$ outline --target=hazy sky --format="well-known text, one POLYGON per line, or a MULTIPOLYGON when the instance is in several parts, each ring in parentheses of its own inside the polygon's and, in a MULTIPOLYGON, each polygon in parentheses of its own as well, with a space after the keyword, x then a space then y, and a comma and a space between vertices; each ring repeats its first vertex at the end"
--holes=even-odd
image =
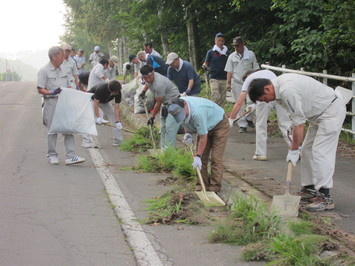
POLYGON ((1 38, 0 45, 0 54, 9 54, 9 57, 14 56, 17 52, 29 50, 35 51, 45 49, 49 49, 51 46, 58 45, 60 35, 64 34, 64 19, 65 7, 62 0, 1 0, 0 33, 1 38))

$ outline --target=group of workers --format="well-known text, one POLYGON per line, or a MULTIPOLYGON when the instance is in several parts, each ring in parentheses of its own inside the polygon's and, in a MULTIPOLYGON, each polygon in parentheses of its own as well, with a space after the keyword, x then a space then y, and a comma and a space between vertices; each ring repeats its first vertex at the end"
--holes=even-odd
MULTIPOLYGON (((284 74, 277 77, 274 73, 268 70, 260 70, 254 53, 246 47, 243 38, 239 36, 233 39, 234 52, 230 54, 225 44, 225 37, 221 32, 215 35, 215 44, 207 53, 202 68, 209 69, 209 83, 211 90, 211 101, 198 96, 201 90, 200 77, 189 62, 180 58, 176 53, 168 53, 166 62, 154 49, 151 43, 145 43, 144 50, 135 55, 130 55, 127 69, 133 69, 135 78, 140 74, 145 87, 139 95, 140 99, 145 99, 145 94, 148 89, 154 94, 155 104, 147 123, 153 127, 156 115, 160 112, 161 136, 161 149, 176 145, 176 136, 180 128, 184 129, 183 141, 190 145, 194 142, 191 133, 197 133, 196 151, 193 160, 193 168, 200 168, 206 190, 220 193, 223 175, 223 156, 230 130, 238 122, 240 134, 246 132, 247 125, 254 128, 252 119, 254 108, 256 112, 256 149, 253 160, 267 161, 266 149, 267 133, 267 119, 272 108, 276 109, 280 129, 289 148, 286 160, 296 166, 302 153, 301 176, 302 189, 300 193, 302 201, 308 211, 321 211, 334 209, 334 204, 330 191, 333 186, 333 177, 338 139, 344 119, 347 100, 339 93, 312 78, 297 74, 284 74), (226 102, 226 95, 228 91, 232 92, 235 103, 229 119, 223 108, 226 102), (310 121, 305 139, 303 135, 306 121, 310 121), (210 159, 211 175, 207 174, 210 159), (246 100, 249 105, 244 109, 246 100)), ((87 90, 93 93, 94 111, 97 125, 106 122, 100 115, 100 107, 112 124, 117 125, 113 130, 114 145, 118 146, 122 140, 119 107, 121 100, 121 85, 117 80, 109 78, 104 72, 109 66, 110 61, 100 56, 90 73, 87 84, 87 90), (115 98, 114 106, 109 102, 115 98)), ((53 47, 49 50, 50 62, 38 72, 38 92, 44 96, 44 119, 49 128, 61 87, 76 88, 76 81, 69 73, 65 60, 71 61, 66 55, 67 48, 53 47)), ((74 135, 64 134, 64 143, 67 151, 65 164, 82 163, 85 159, 75 155, 74 135)), ((55 150, 57 134, 48 134, 48 159, 51 164, 59 164, 58 156, 55 150)), ((93 147, 91 136, 83 136, 83 147, 93 147)), ((98 54, 95 46, 96 55, 90 56, 92 64, 98 54)), ((201 185, 197 179, 196 190, 201 190, 201 185)))

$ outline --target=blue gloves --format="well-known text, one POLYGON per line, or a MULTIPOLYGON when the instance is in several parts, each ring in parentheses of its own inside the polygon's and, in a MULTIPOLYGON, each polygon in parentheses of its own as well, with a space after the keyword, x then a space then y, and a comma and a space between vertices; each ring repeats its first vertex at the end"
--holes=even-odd
POLYGON ((194 169, 199 168, 201 171, 202 167, 202 162, 200 157, 199 156, 195 156, 194 159, 193 163, 192 165, 194 169))
POLYGON ((119 129, 122 129, 123 127, 121 123, 122 122, 117 121, 116 123, 116 127, 119 129))
POLYGON ((185 133, 183 137, 183 142, 189 145, 192 145, 193 143, 193 139, 191 134, 189 133, 185 133))
POLYGON ((49 94, 51 95, 56 95, 60 93, 61 92, 61 88, 58 88, 56 89, 49 94))

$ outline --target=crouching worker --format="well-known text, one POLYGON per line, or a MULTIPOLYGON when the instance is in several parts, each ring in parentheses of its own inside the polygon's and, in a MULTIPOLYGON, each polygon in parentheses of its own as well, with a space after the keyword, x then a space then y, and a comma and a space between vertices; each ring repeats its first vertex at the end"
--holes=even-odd
POLYGON ((305 209, 313 212, 329 210, 334 208, 333 200, 330 194, 330 190, 333 186, 333 178, 338 140, 341 129, 346 113, 346 101, 341 94, 336 93, 333 89, 310 77, 297 74, 284 74, 274 79, 255 79, 250 83, 249 94, 250 98, 253 102, 257 101, 270 102, 275 100, 283 106, 288 112, 293 123, 293 139, 286 160, 291 162, 295 166, 299 159, 300 153, 298 148, 302 141, 301 180, 303 188, 301 192, 301 201, 308 204, 305 209), (304 124, 308 120, 310 125, 303 141, 304 129, 304 124))
MULTIPOLYGON (((113 138, 113 146, 119 146, 123 139, 121 132, 122 126, 120 116, 119 105, 121 101, 121 84, 117 80, 113 80, 108 83, 103 83, 93 86, 89 92, 95 94, 91 97, 94 102, 94 111, 96 118, 96 123, 101 124, 109 122, 117 128, 112 128, 113 138), (104 116, 105 114, 110 121, 107 121, 101 118, 99 109, 103 110, 104 116), (114 106, 110 103, 114 98, 115 100, 114 106)), ((83 138, 82 146, 88 148, 95 147, 94 142, 91 135, 85 135, 83 138)))
MULTIPOLYGON (((192 137, 190 133, 198 133, 197 146, 193 164, 194 170, 198 167, 201 171, 205 186, 208 191, 220 192, 221 188, 221 183, 223 175, 223 156, 230 129, 229 123, 223 108, 211 101, 203 98, 195 97, 182 97, 175 103, 170 104, 168 110, 171 115, 175 118, 176 122, 181 124, 185 129, 185 132, 191 132, 189 133, 185 133, 184 140, 188 143, 192 143, 192 137), (208 177, 208 161, 211 154, 211 178, 208 177)), ((197 178, 196 186, 196 190, 201 190, 202 186, 197 178)))

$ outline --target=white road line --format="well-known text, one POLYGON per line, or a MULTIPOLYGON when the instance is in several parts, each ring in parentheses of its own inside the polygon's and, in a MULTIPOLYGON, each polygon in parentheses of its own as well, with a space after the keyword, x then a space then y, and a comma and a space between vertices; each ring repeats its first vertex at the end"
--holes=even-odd
POLYGON ((126 236, 130 246, 133 250, 138 265, 151 265, 158 266, 163 264, 150 242, 140 224, 136 221, 137 219, 131 209, 110 170, 107 166, 100 153, 97 149, 89 148, 89 151, 94 164, 105 186, 110 199, 115 208, 114 209, 117 215, 122 221, 122 228, 126 236))

